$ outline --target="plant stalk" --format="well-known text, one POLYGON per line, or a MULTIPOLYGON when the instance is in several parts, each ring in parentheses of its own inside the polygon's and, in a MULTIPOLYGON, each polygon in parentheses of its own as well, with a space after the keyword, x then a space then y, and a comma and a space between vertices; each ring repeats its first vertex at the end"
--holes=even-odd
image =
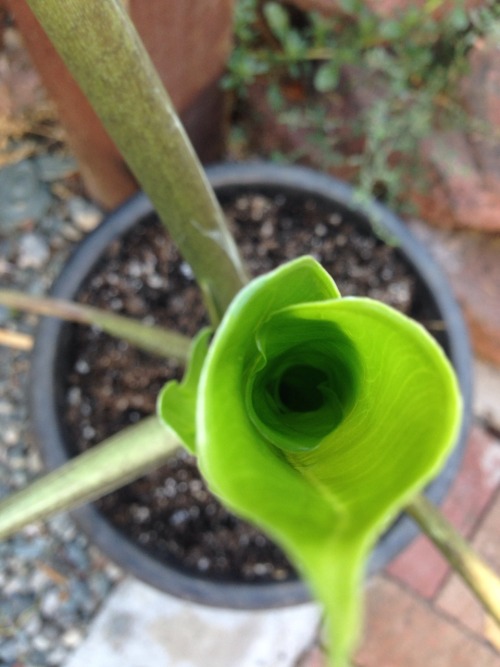
POLYGON ((167 461, 178 446, 178 442, 155 417, 149 417, 111 437, 99 445, 71 460, 59 468, 39 478, 26 487, 12 494, 0 502, 0 539, 6 538, 32 522, 50 517, 60 511, 67 511, 87 502, 90 502, 138 478, 167 461))
MULTIPOLYGON (((5 539, 34 521, 46 519, 60 511, 67 511, 85 503, 91 502, 158 467, 168 460, 180 443, 166 431, 155 416, 144 420, 137 425, 124 430, 11 495, 0 502, 0 539, 5 539)), ((416 521, 423 532, 427 535, 496 623, 500 626, 500 578, 481 559, 432 503, 423 496, 417 496, 406 507, 407 513, 416 521)))
POLYGON ((500 627, 500 578, 478 555, 430 501, 424 496, 419 496, 414 498, 405 509, 410 516, 414 519, 421 529, 439 550, 455 571, 460 576, 483 607, 500 627))
POLYGON ((129 343, 143 350, 165 358, 169 358, 184 362, 188 359, 191 340, 181 334, 157 326, 147 325, 128 317, 92 307, 65 300, 34 296, 13 290, 0 290, 0 304, 15 309, 38 315, 57 317, 64 320, 97 327, 112 336, 125 340, 129 343))
POLYGON ((186 261, 190 264, 201 287, 219 319, 247 279, 237 248, 227 228, 222 211, 160 79, 126 11, 118 0, 26 0, 80 86, 132 171, 151 201, 186 261))

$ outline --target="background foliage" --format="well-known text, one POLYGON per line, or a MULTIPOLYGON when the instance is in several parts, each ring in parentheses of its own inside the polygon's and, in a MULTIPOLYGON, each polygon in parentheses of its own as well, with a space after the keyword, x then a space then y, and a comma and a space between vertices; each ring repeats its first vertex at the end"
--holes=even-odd
MULTIPOLYGON (((471 123, 460 97, 460 82, 469 69, 469 53, 479 39, 491 33, 500 35, 500 5, 493 0, 489 0, 480 7, 466 10, 462 1, 438 20, 435 12, 443 4, 442 0, 428 0, 423 6, 407 8, 388 19, 374 12, 361 0, 341 0, 338 13, 330 17, 300 11, 291 4, 269 0, 239 0, 236 6, 235 27, 236 43, 223 84, 234 91, 240 108, 248 103, 253 85, 264 83, 268 103, 282 124, 305 135, 306 143, 314 147, 321 167, 352 176, 364 191, 393 203, 399 199, 407 182, 423 174, 419 146, 437 128, 470 127, 471 123), (355 87, 356 104, 347 106, 338 103, 339 98, 345 99, 355 87)), ((289 157, 303 158, 299 153, 289 157)), ((480 132, 482 127, 470 128, 480 132)))

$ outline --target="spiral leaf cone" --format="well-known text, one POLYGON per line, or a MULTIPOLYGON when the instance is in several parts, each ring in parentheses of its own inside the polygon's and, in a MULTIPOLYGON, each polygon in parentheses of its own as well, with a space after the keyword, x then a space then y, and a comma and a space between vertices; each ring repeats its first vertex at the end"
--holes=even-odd
POLYGON ((455 441, 460 423, 461 401, 456 378, 442 350, 420 325, 379 302, 364 298, 342 298, 331 277, 309 256, 289 263, 247 285, 233 301, 209 346, 209 332, 202 332, 195 343, 191 367, 183 384, 168 383, 159 400, 159 413, 165 422, 197 456, 202 473, 213 491, 237 514, 261 527, 280 544, 304 576, 327 611, 332 666, 346 667, 360 632, 362 582, 365 563, 374 542, 394 516, 439 471, 455 441))

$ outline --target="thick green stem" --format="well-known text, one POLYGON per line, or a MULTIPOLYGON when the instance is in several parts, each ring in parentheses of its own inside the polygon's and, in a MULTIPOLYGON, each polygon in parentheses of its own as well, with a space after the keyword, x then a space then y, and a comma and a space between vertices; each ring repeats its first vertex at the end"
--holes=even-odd
POLYGON ((470 546, 427 498, 418 495, 405 509, 439 550, 457 573, 461 577, 484 608, 500 626, 500 578, 474 551, 470 546))
POLYGON ((115 337, 120 338, 145 351, 167 358, 171 358, 183 362, 187 360, 191 343, 190 339, 178 333, 155 326, 147 325, 131 318, 116 314, 92 307, 64 300, 33 296, 12 290, 0 290, 0 304, 15 309, 39 315, 57 317, 68 321, 95 326, 115 337))
POLYGON ((233 239, 227 229, 223 215, 196 156, 157 74, 131 21, 118 0, 26 0, 82 89, 162 219, 185 259, 190 265, 219 318, 247 279, 233 239))
POLYGON ((90 502, 138 478, 165 463, 179 445, 178 441, 160 424, 156 417, 151 417, 144 420, 137 425, 126 429, 70 461, 56 470, 47 474, 0 502, 0 539, 6 538, 30 523, 40 519, 45 519, 62 510, 67 511, 87 502, 90 502))

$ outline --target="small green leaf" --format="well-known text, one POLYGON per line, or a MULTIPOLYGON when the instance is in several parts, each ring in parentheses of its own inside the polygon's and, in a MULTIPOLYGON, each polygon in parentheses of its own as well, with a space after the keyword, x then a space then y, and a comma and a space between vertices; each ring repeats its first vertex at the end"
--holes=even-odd
POLYGON ((284 109, 285 105, 285 98, 280 87, 277 83, 273 82, 269 84, 266 93, 267 101, 270 106, 271 111, 274 113, 278 113, 284 109))
POLYGON ((454 29, 458 31, 464 30, 468 27, 469 23, 469 19, 466 11, 464 8, 456 7, 451 11, 447 17, 454 29))
POLYGON ((314 87, 319 92, 329 92, 337 87, 339 80, 339 69, 337 63, 330 61, 320 66, 316 72, 314 79, 314 87))
POLYGON ((277 38, 281 40, 286 39, 287 34, 290 29, 290 21, 288 13, 284 7, 277 2, 268 2, 263 6, 263 11, 269 27, 277 38))
POLYGON ((302 61, 301 65, 305 65, 307 61, 308 46, 307 42, 297 30, 288 30, 282 41, 283 50, 287 59, 292 62, 302 61))
POLYGON ((382 21, 381 20, 379 31, 380 37, 386 40, 395 41, 402 38, 403 34, 404 26, 402 20, 393 20, 387 19, 382 21))
POLYGON ((193 455, 196 450, 195 416, 198 386, 203 364, 207 355, 209 342, 212 332, 208 327, 201 330, 193 340, 189 358, 187 372, 181 383, 174 380, 166 384, 159 395, 157 403, 158 416, 167 427, 184 445, 193 455))

